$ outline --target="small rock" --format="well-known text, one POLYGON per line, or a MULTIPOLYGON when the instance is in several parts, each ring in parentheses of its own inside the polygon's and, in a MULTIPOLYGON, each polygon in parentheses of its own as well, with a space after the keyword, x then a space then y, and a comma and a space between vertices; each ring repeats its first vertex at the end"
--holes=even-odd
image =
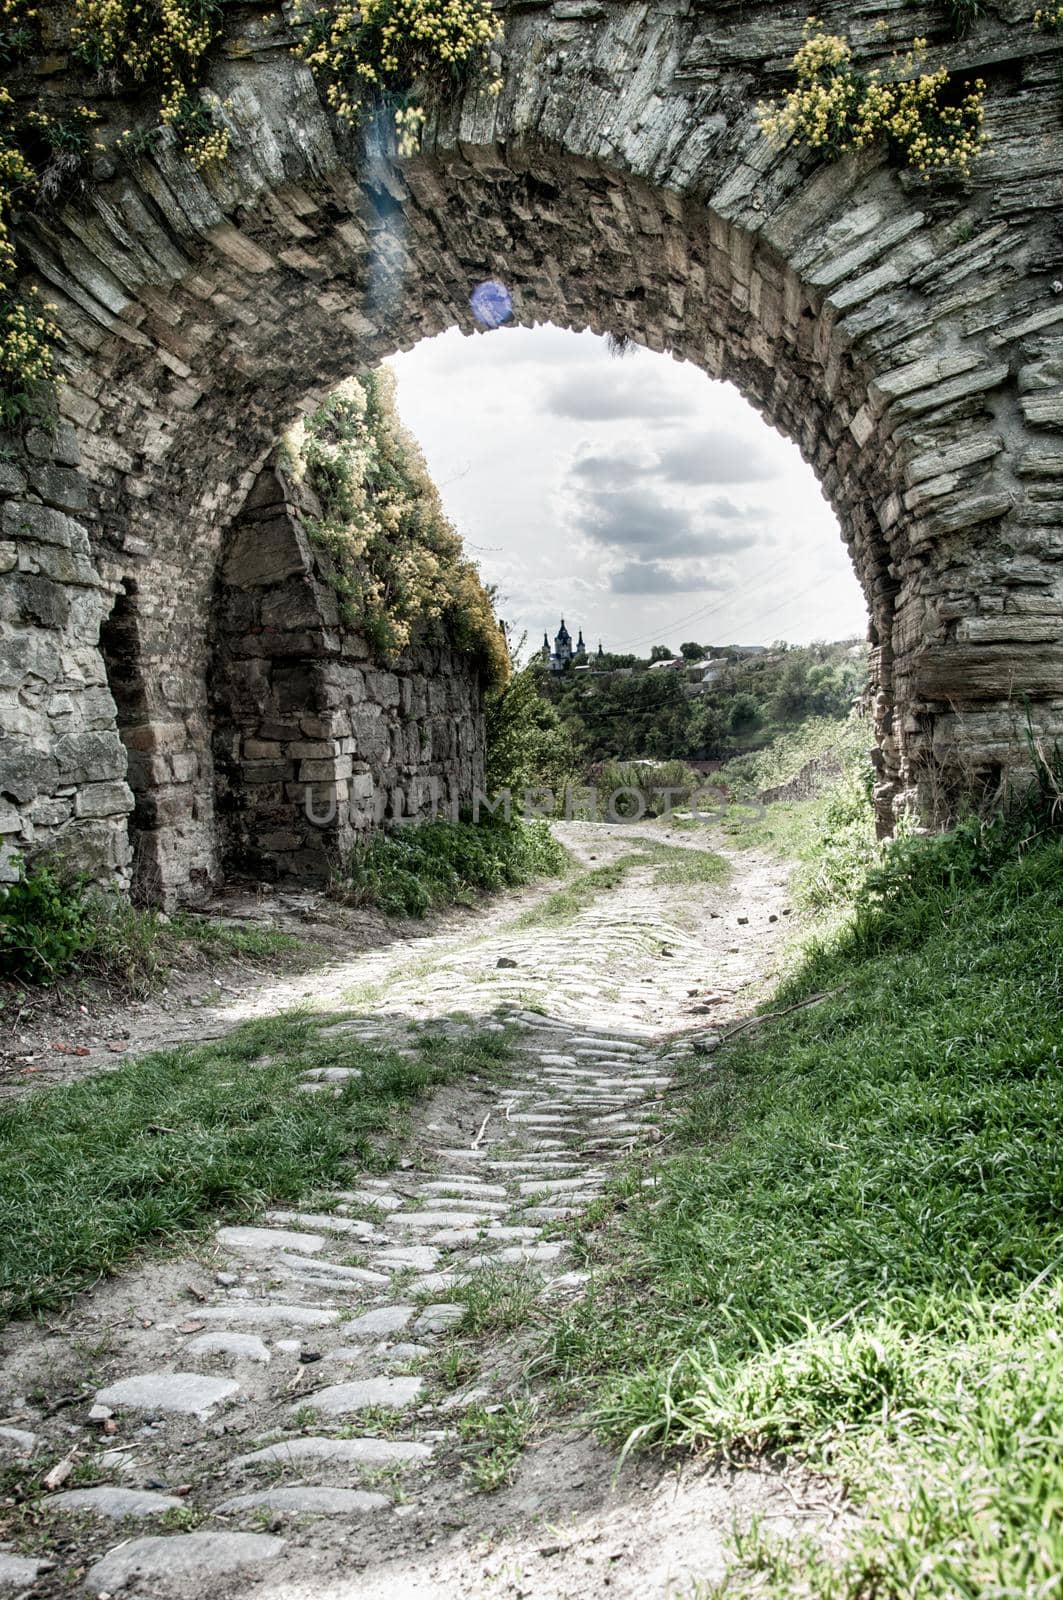
POLYGON ((47 1497, 42 1504, 55 1510, 86 1511, 106 1518, 143 1517, 160 1514, 172 1509, 179 1509, 183 1503, 179 1497, 147 1491, 104 1485, 66 1491, 47 1497))
POLYGON ((292 1485, 234 1496, 224 1501, 214 1509, 219 1513, 232 1513, 262 1508, 275 1513, 310 1514, 339 1514, 364 1513, 388 1509, 391 1503, 386 1496, 373 1492, 336 1487, 324 1487, 305 1485, 292 1485))
POLYGON ((338 1323, 341 1314, 339 1310, 261 1301, 247 1301, 216 1307, 205 1308, 201 1315, 203 1321, 252 1325, 286 1325, 296 1327, 321 1327, 338 1323))
POLYGON ((222 1532, 196 1532, 182 1535, 146 1537, 123 1543, 91 1567, 86 1578, 86 1587, 95 1595, 112 1594, 135 1578, 171 1583, 183 1579, 204 1583, 254 1563, 275 1559, 283 1550, 284 1540, 266 1535, 222 1532))
POLYGON ((0 1551, 0 1588, 22 1588, 33 1583, 40 1569, 44 1563, 34 1559, 13 1555, 0 1551))
POLYGON ((319 1235, 276 1229, 236 1226, 218 1228, 216 1235, 217 1242, 224 1247, 241 1251, 260 1252, 275 1250, 285 1250, 304 1253, 316 1253, 324 1247, 324 1238, 319 1235))
POLYGON ((414 1314, 415 1308, 409 1305, 399 1305, 371 1310, 346 1323, 343 1330, 345 1335, 357 1337, 394 1333, 403 1330, 414 1314))
POLYGON ((497 958, 496 967, 500 969, 517 969, 518 963, 515 959, 505 956, 497 958))
POLYGON ((225 1355, 237 1360, 245 1360, 267 1365, 271 1358, 269 1350, 263 1341, 255 1335, 226 1332, 205 1333, 191 1340, 186 1347, 188 1351, 198 1355, 225 1355))
POLYGON ((37 1445, 37 1436, 32 1432, 8 1426, 0 1426, 0 1461, 9 1461, 32 1454, 37 1445))
POLYGON ((275 1443, 239 1457, 230 1463, 230 1471, 238 1471, 262 1464, 277 1464, 287 1465, 306 1460, 377 1466, 400 1462, 408 1463, 426 1461, 432 1453, 429 1446, 414 1441, 377 1438, 334 1439, 322 1436, 308 1436, 275 1443))
POLYGON ((383 1353, 383 1358, 388 1365, 404 1364, 411 1361, 416 1360, 430 1353, 429 1347, 422 1344, 407 1342, 399 1342, 386 1349, 383 1353))
POLYGON ((328 1387, 317 1391, 303 1403, 326 1415, 341 1416, 369 1407, 378 1406, 403 1410, 417 1399, 423 1387, 423 1380, 419 1377, 378 1377, 328 1387))
POLYGON ((235 1381, 182 1372, 158 1372, 135 1375, 117 1382, 98 1392, 95 1403, 154 1412, 172 1412, 181 1414, 204 1415, 217 1405, 237 1393, 240 1387, 235 1381))
POLYGON ((466 1306, 458 1304, 440 1303, 425 1308, 414 1324, 412 1331, 417 1334, 438 1334, 460 1323, 466 1314, 466 1306))

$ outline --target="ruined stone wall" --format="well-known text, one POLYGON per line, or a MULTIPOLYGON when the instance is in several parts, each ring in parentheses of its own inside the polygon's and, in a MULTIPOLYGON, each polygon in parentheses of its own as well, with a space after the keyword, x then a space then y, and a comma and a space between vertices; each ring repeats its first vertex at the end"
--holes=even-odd
MULTIPOLYGON (((400 164, 378 123, 355 135, 331 120, 274 11, 241 8, 211 76, 233 139, 230 160, 197 174, 168 138, 124 165, 102 156, 91 191, 23 229, 36 276, 64 329, 62 411, 81 444, 85 510, 65 513, 30 477, 46 463, 11 441, 14 505, 3 513, 5 537, 25 537, 30 564, 52 513, 77 519, 89 536, 69 615, 48 629, 9 600, 1 620, 14 649, 0 775, 8 825, 71 841, 98 836, 98 818, 64 819, 78 783, 121 785, 120 759, 91 657, 92 621, 120 594, 141 656, 126 741, 147 776, 134 784, 155 877, 167 895, 196 893, 218 871, 209 626, 222 541, 280 435, 304 402, 397 349, 454 324, 470 328, 469 289, 489 275, 509 283, 519 320, 622 333, 729 380, 803 450, 834 507, 868 601, 880 812, 883 824, 908 807, 945 818, 961 793, 995 791, 1024 754, 1023 721, 1048 744, 1063 736, 1063 103, 1057 39, 1032 33, 1030 6, 995 4, 961 42, 951 39, 946 5, 887 0, 817 7, 828 27, 851 34, 861 67, 883 65, 918 32, 931 40, 931 64, 986 78, 989 145, 968 180, 925 182, 891 167, 882 148, 834 162, 767 143, 756 125, 757 101, 783 91, 807 7, 748 0, 743 4, 562 0, 508 11, 500 97, 469 93, 428 128, 422 157, 400 164), (59 684, 109 751, 88 769, 56 756, 60 732, 47 711, 59 684)), ((66 70, 60 39, 29 94, 66 70)), ((108 846, 117 865, 126 846, 120 819, 108 846)), ((129 126, 130 111, 104 104, 104 118, 129 126)))
POLYGON ((481 685, 477 669, 450 648, 442 630, 419 636, 404 653, 384 666, 374 660, 364 637, 342 624, 336 595, 321 575, 299 521, 300 502, 308 497, 270 466, 259 475, 247 503, 226 537, 213 609, 210 680, 219 852, 224 871, 271 879, 320 880, 359 837, 374 827, 404 819, 452 815, 483 783, 483 726, 481 685))

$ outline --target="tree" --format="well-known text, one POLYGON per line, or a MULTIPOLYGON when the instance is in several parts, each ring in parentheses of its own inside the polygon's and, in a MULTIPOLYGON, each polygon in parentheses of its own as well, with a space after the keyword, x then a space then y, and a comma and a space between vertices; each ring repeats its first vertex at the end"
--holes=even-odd
POLYGON ((650 657, 650 662, 673 659, 673 654, 670 648, 661 644, 652 646, 650 657))
POLYGON ((693 702, 687 732, 688 749, 691 755, 699 757, 712 757, 719 754, 727 727, 727 718, 717 703, 707 697, 701 697, 693 702))
POLYGON ((730 729, 734 732, 745 733, 751 732, 759 726, 762 720, 760 703, 754 695, 746 690, 735 695, 731 703, 728 716, 730 729))
POLYGON ((680 654, 686 659, 690 661, 700 661, 705 655, 704 647, 695 642, 687 642, 680 645, 680 654))
POLYGON ((489 796, 509 787, 517 797, 526 788, 542 786, 560 795, 567 784, 574 783, 580 764, 571 731, 562 722, 557 710, 542 694, 543 668, 534 661, 513 675, 507 684, 488 691, 485 700, 486 764, 485 778, 489 796))

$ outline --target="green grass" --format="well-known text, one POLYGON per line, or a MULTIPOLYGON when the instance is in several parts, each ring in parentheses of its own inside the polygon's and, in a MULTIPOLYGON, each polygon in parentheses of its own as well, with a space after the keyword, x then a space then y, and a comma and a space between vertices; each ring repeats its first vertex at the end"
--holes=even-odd
POLYGON ((599 896, 617 887, 623 882, 631 868, 642 863, 643 857, 635 852, 621 856, 609 863, 574 876, 567 884, 521 914, 516 920, 515 927, 528 927, 571 920, 594 903, 599 896))
POLYGON ((1051 1593, 1063 1566, 1063 1295, 1063 843, 1058 834, 1000 823, 986 829, 970 823, 943 839, 902 840, 867 877, 846 925, 809 950, 771 1008, 829 992, 829 998, 734 1041, 692 1085, 690 1103, 651 1197, 636 1190, 597 1242, 599 1288, 554 1330, 551 1362, 569 1391, 587 1395, 602 1433, 627 1445, 801 1454, 846 1484, 864 1513, 833 1555, 757 1533, 741 1541, 724 1593, 823 1597, 999 1597, 1051 1593))
POLYGON ((524 1266, 485 1267, 459 1282, 447 1292, 450 1302, 465 1305, 465 1314, 457 1330, 463 1339, 513 1331, 526 1325, 537 1307, 541 1296, 542 1282, 540 1274, 524 1266))
POLYGON ((506 821, 484 815, 478 823, 437 821, 376 834, 344 861, 333 886, 335 894, 357 905, 372 905, 389 914, 422 917, 431 910, 455 903, 473 904, 480 893, 522 885, 542 876, 558 875, 565 869, 566 855, 543 822, 506 821))
POLYGON ((490 1073, 510 1055, 506 1035, 489 1032, 460 1041, 431 1040, 416 1060, 339 1035, 324 1037, 315 1021, 297 1014, 243 1026, 221 1041, 197 1048, 183 1047, 123 1063, 119 1071, 33 1094, 4 1110, 0 1123, 0 1316, 30 1313, 59 1304, 149 1243, 170 1243, 206 1227, 213 1219, 251 1216, 267 1202, 296 1202, 317 1189, 347 1183, 357 1172, 387 1170, 405 1128, 405 1109, 421 1091, 466 1073, 490 1073), (357 1066, 363 1075, 347 1081, 340 1095, 302 1093, 297 1086, 301 1071, 330 1065, 357 1066))
POLYGON ((575 875, 566 885, 523 913, 516 920, 516 927, 529 927, 572 920, 596 901, 599 896, 620 886, 633 868, 654 866, 656 881, 663 886, 725 881, 729 869, 723 858, 708 849, 691 849, 669 845, 649 837, 634 849, 603 865, 575 875))
POLYGON ((298 952, 306 946, 298 937, 251 923, 238 926, 188 914, 182 914, 174 917, 163 935, 165 945, 170 948, 176 940, 210 956, 241 956, 266 959, 282 954, 298 952))
POLYGON ((463 1441, 474 1447, 475 1452, 467 1470, 473 1486, 481 1492, 490 1493, 499 1489, 509 1480, 534 1428, 536 1417, 536 1407, 533 1399, 523 1397, 507 1401, 496 1408, 489 1409, 481 1405, 472 1407, 459 1417, 458 1430, 463 1441))

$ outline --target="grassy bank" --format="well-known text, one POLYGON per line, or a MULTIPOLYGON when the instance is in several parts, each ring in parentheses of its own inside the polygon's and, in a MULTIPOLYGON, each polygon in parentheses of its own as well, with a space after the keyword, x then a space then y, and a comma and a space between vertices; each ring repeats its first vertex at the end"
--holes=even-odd
POLYGON ((568 858, 543 822, 508 821, 484 815, 478 823, 437 821, 376 834, 345 860, 335 879, 335 893, 352 904, 374 906, 388 914, 419 917, 451 904, 471 904, 484 892, 520 886, 540 877, 561 874, 568 858))
POLYGON ((148 1244, 174 1241, 224 1218, 249 1216, 268 1202, 296 1203, 318 1188, 346 1183, 360 1171, 387 1171, 404 1128, 406 1107, 424 1090, 468 1072, 493 1070, 509 1053, 504 1034, 477 1034, 464 1043, 425 1033, 415 1059, 323 1031, 320 1022, 293 1015, 243 1026, 215 1044, 165 1051, 124 1063, 118 1072, 35 1093, 5 1110, 0 1126, 0 1318, 56 1306, 148 1244), (361 1076, 346 1080, 339 1095, 306 1093, 298 1088, 302 1072, 336 1066, 357 1068, 361 1076))
POLYGON ((558 1327, 552 1358, 557 1375, 584 1396, 590 1379, 597 1424, 616 1442, 757 1454, 796 1452, 845 1483, 864 1513, 834 1558, 757 1532, 741 1541, 724 1593, 757 1595, 995 1597, 1054 1593, 1063 1558, 1063 1338, 1059 1333, 1063 1256, 1063 842, 1043 818, 963 828, 950 838, 903 841, 865 875, 847 924, 810 950, 771 1007, 827 997, 741 1038, 699 1067, 674 1155, 662 1164, 650 1199, 633 1173, 623 1209, 587 1249, 603 1263, 594 1295, 558 1327))
POLYGON ((120 995, 146 994, 174 965, 190 966, 226 958, 270 959, 297 954, 302 946, 297 938, 264 927, 242 927, 191 915, 168 916, 135 908, 122 895, 102 890, 58 858, 41 857, 31 864, 20 866, 16 883, 0 886, 0 981, 36 988, 47 987, 63 979, 105 987, 120 995))

